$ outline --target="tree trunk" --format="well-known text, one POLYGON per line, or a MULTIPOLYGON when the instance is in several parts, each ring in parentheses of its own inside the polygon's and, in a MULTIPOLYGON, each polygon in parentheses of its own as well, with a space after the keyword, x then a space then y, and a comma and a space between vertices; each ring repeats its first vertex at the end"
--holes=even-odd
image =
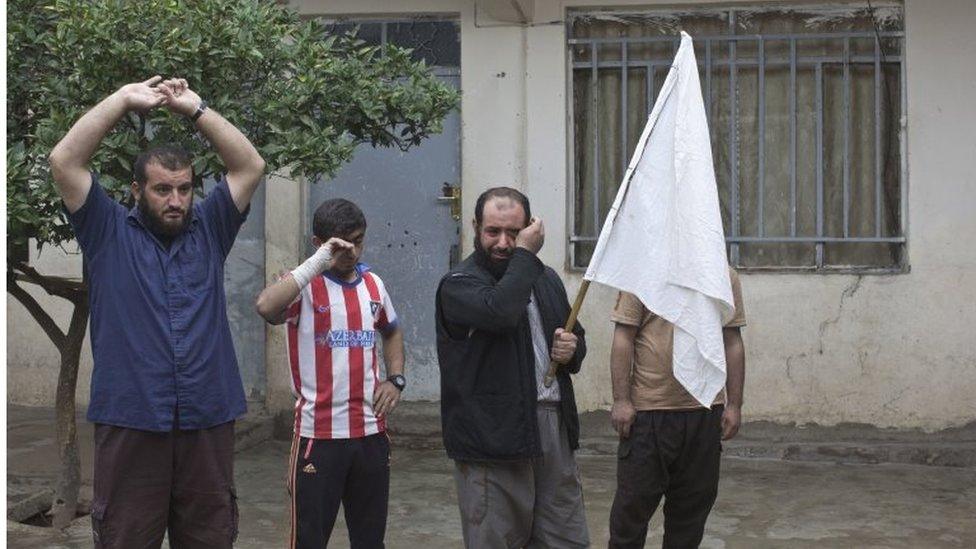
POLYGON ((53 527, 59 529, 65 528, 76 517, 80 484, 80 461, 78 449, 75 400, 80 358, 88 321, 89 306, 86 298, 74 301, 74 307, 69 328, 61 352, 61 362, 56 395, 57 440, 61 467, 52 506, 53 520, 53 527))
POLYGON ((80 481, 80 463, 77 440, 77 428, 75 418, 75 398, 80 358, 88 323, 89 307, 86 278, 83 273, 82 280, 43 275, 25 263, 8 263, 7 276, 7 291, 20 302, 37 322, 58 350, 61 358, 56 397, 56 431, 59 453, 60 467, 52 510, 54 528, 64 528, 73 520, 77 512, 80 481), (20 280, 38 285, 50 295, 63 298, 73 304, 72 315, 67 333, 62 332, 55 321, 39 302, 19 284, 20 280))

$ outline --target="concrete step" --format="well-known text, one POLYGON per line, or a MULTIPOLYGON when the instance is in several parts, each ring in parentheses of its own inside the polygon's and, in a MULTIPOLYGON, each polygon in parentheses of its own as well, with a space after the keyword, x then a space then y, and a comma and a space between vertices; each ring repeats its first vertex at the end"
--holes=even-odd
MULTIPOLYGON (((933 433, 926 433, 919 430, 883 429, 868 425, 850 423, 831 426, 783 424, 758 421, 744 424, 736 438, 723 444, 723 455, 731 457, 801 461, 869 464, 892 463, 957 467, 976 467, 976 423, 933 433)), ((423 449, 441 448, 442 444, 439 402, 402 402, 389 421, 389 429, 395 444, 401 447, 423 449)), ((615 455, 617 450, 617 437, 612 429, 607 410, 581 413, 580 455, 615 455)))
POLYGON ((407 401, 400 404, 388 420, 388 430, 391 439, 397 447, 415 449, 438 449, 443 447, 441 430, 440 403, 429 401, 407 401))
MULTIPOLYGON (((935 443, 929 442, 883 442, 867 441, 860 443, 850 442, 779 442, 734 439, 723 443, 723 457, 731 457, 809 462, 824 462, 854 464, 875 464, 888 463, 956 467, 976 467, 976 443, 966 442, 935 443)), ((618 441, 616 437, 589 437, 581 438, 579 455, 614 455, 617 451, 618 441)))
MULTIPOLYGON (((930 433, 912 429, 886 429, 864 424, 846 423, 833 426, 784 424, 757 421, 743 424, 737 437, 723 444, 723 455, 735 457, 800 461, 871 464, 890 463, 959 467, 976 467, 976 423, 956 428, 930 433)), ((617 450, 617 437, 611 426, 608 411, 581 413, 581 453, 593 455, 613 455, 617 450)))
POLYGON ((854 463, 869 464, 892 463, 954 467, 976 467, 976 443, 964 442, 933 443, 929 442, 914 443, 908 442, 875 442, 857 443, 851 442, 829 443, 757 443, 753 441, 733 441, 724 444, 724 455, 751 458, 767 458, 791 461, 819 461, 841 463, 854 463))

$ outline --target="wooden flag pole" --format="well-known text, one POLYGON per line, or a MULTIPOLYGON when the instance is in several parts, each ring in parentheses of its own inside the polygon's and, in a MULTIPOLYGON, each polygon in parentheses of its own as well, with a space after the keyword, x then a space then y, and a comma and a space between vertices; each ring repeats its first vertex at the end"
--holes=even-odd
MULTIPOLYGON (((605 233, 608 233, 628 191, 632 176, 641 159, 652 130, 664 106, 664 99, 668 97, 674 87, 678 77, 677 72, 677 66, 673 63, 659 93, 638 142, 619 189, 615 200, 608 213, 594 252, 594 257, 591 257, 590 262, 599 256, 605 233)), ((575 325, 577 317, 591 281, 584 279, 581 284, 564 329, 571 333, 575 325)), ((545 387, 551 387, 559 364, 551 360, 549 368, 544 378, 545 387)), ((682 30, 682 39, 688 35, 682 30)))
MULTIPOLYGON (((578 314, 590 284, 590 280, 584 279, 579 288, 573 305, 565 325, 564 330, 571 333, 575 326, 578 314)), ((544 381, 545 388, 551 386, 555 377, 559 364, 551 360, 544 381)))

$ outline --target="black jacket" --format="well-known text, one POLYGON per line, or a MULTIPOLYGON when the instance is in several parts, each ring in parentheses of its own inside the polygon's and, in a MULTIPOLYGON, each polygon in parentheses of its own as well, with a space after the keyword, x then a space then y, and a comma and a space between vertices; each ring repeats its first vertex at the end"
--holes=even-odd
MULTIPOLYGON (((436 323, 441 385, 442 428, 445 448, 452 459, 464 461, 509 461, 541 456, 536 414, 537 394, 534 354, 527 311, 530 294, 535 293, 547 341, 550 348, 555 328, 564 326, 570 309, 564 286, 556 273, 527 250, 517 247, 505 272, 498 280, 491 274, 477 251, 441 279, 436 298, 436 323)), ((578 448, 579 422, 570 373, 578 372, 586 352, 583 329, 578 323, 574 331, 578 338, 577 350, 571 362, 558 369, 562 417, 567 426, 570 448, 578 448)))

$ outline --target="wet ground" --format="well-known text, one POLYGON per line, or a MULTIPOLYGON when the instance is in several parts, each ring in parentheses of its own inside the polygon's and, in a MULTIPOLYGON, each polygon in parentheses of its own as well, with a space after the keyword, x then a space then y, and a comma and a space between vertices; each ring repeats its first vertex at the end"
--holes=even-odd
MULTIPOLYGON (((703 548, 859 548, 902 547, 907 548, 976 547, 976 468, 883 464, 845 464, 725 457, 719 496, 709 520, 703 548)), ((439 449, 404 449, 394 443, 387 546, 393 548, 461 548, 461 533, 452 478, 452 464, 439 449)), ((284 548, 289 527, 287 500, 284 483, 289 442, 270 440, 237 454, 236 473, 241 514, 241 530, 237 548, 284 548)), ((8 420, 8 490, 14 495, 51 485, 56 459, 51 423, 43 418, 13 414, 8 420)), ((593 547, 606 547, 607 521, 615 484, 615 458, 607 455, 579 456, 593 547)), ((88 521, 81 518, 63 534, 8 521, 8 548, 82 548, 91 546, 88 521)), ((90 425, 79 425, 82 444, 83 497, 90 497, 90 425)), ((345 527, 340 516, 330 547, 348 548, 345 527)), ((661 540, 661 515, 654 515, 648 547, 659 547, 661 540)))

